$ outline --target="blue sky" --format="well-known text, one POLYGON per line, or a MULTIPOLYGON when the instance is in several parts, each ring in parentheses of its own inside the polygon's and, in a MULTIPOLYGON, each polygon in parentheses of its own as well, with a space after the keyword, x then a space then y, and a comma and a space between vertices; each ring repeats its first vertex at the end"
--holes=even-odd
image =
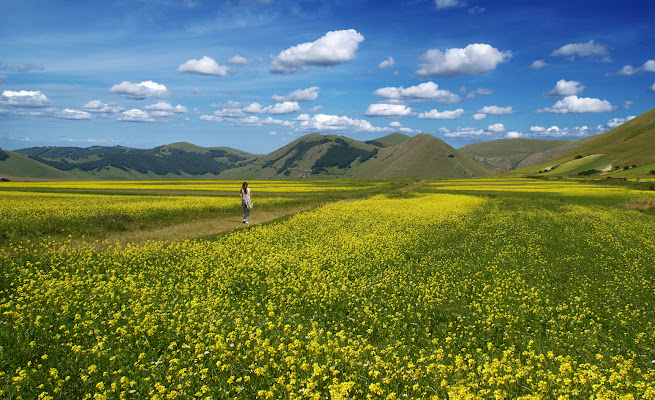
POLYGON ((550 1, 546 2, 469 0, 326 1, 256 0, 135 0, 91 1, 3 0, 0 15, 0 148, 13 149, 37 146, 126 146, 149 148, 182 140, 206 147, 229 147, 260 154, 271 152, 307 133, 339 134, 360 140, 374 139, 393 132, 433 134, 455 147, 478 141, 517 137, 548 139, 577 138, 602 133, 655 107, 655 3, 643 1, 550 1))

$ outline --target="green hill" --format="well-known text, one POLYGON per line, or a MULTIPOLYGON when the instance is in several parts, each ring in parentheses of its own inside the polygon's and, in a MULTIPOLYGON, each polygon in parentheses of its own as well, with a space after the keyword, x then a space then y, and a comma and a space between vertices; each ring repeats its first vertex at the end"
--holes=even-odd
POLYGON ((374 145, 380 147, 389 147, 397 145, 409 139, 410 137, 401 133, 397 132, 374 140, 367 141, 364 143, 374 145))
POLYGON ((63 180, 76 179, 75 175, 62 171, 50 166, 34 160, 20 153, 4 150, 0 150, 0 177, 12 180, 20 180, 21 178, 57 180, 63 180))
POLYGON ((69 147, 39 147, 16 150, 37 162, 47 165, 78 179, 191 179, 216 178, 222 171, 244 165, 257 157, 247 153, 227 148, 205 148, 182 142, 157 147, 153 149, 138 149, 118 146, 114 147, 106 147, 96 146, 87 148, 69 147))
POLYGON ((594 176, 627 177, 649 176, 655 165, 655 109, 654 109, 605 133, 588 138, 577 146, 550 161, 517 172, 524 173, 563 176, 594 176))
POLYGON ((578 140, 559 140, 527 139, 519 138, 517 139, 503 139, 486 142, 473 143, 458 149, 463 153, 470 158, 476 161, 489 170, 498 173, 537 165, 548 161, 565 153, 571 149, 579 146, 581 142, 578 140))

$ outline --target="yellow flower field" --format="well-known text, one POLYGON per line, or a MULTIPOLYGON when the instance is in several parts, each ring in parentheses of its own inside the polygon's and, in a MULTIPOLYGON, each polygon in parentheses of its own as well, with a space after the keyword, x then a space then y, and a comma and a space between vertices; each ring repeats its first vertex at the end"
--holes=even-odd
MULTIPOLYGON (((52 242, 1 252, 2 278, 0 289, 0 386, 3 398, 290 399, 655 399, 655 242, 652 215, 608 204, 601 191, 578 187, 579 194, 554 201, 519 192, 506 196, 436 193, 478 184, 499 188, 487 180, 425 185, 419 193, 391 193, 361 200, 331 204, 273 223, 234 232, 216 239, 83 250, 52 242)), ((555 193, 565 193, 577 187, 568 183, 547 188, 555 193)), ((513 183, 529 187, 538 183, 518 180, 513 183)), ((641 193, 623 193, 614 195, 629 199, 641 193)))

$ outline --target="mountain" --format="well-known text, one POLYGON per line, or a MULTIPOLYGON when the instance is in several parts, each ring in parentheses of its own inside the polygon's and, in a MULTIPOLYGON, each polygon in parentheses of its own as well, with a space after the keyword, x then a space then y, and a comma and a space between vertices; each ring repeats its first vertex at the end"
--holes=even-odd
POLYGON ((472 144, 456 150, 435 136, 420 134, 410 137, 400 133, 393 133, 377 139, 363 142, 337 135, 308 134, 267 155, 255 155, 226 147, 206 148, 183 142, 160 146, 153 149, 138 149, 126 147, 37 147, 18 150, 14 152, 0 150, 0 176, 51 179, 301 179, 309 178, 320 179, 464 178, 482 176, 500 172, 546 176, 596 176, 631 177, 655 175, 655 109, 644 114, 606 133, 577 140, 508 139, 472 144))
POLYGON ((411 137, 400 134, 393 134, 372 141, 362 142, 339 136, 331 135, 309 134, 275 151, 248 165, 227 171, 221 176, 227 179, 266 179, 341 178, 376 179, 407 178, 461 178, 486 175, 490 172, 441 140, 431 135, 421 134, 411 137))
MULTIPOLYGON (((110 147, 95 146, 87 148, 69 147, 37 147, 18 150, 16 152, 27 156, 32 160, 64 172, 76 179, 188 179, 217 178, 222 171, 244 165, 257 158, 257 156, 229 148, 204 148, 188 143, 180 142, 149 149, 138 149, 120 146, 110 147)), ((5 165, 0 162, 0 173, 4 173, 5 165)))
POLYGON ((557 157, 578 146, 589 138, 577 140, 561 140, 527 139, 520 138, 516 139, 503 139, 485 142, 472 143, 459 149, 463 154, 476 161, 489 170, 496 173, 529 167, 543 163, 557 157))
MULTIPOLYGON (((95 146, 87 148, 69 147, 37 147, 18 150, 14 153, 24 161, 46 168, 39 176, 54 179, 264 179, 298 179, 309 178, 328 179, 345 178, 368 179, 409 178, 461 178, 486 175, 490 172, 465 155, 434 136, 423 134, 410 137, 397 132, 374 140, 363 142, 345 137, 333 135, 309 134, 267 155, 255 155, 228 148, 204 148, 188 143, 175 143, 150 149, 138 149, 118 146, 112 147, 95 146)), ((9 168, 9 164, 0 160, 0 175, 35 177, 35 174, 9 168)))
POLYGON ((541 174, 545 176, 593 176, 626 177, 651 176, 655 174, 655 108, 605 133, 593 136, 559 156, 547 162, 517 171, 523 173, 541 174))
POLYGON ((4 150, 0 150, 0 177, 11 180, 23 178, 36 179, 59 180, 70 180, 77 178, 71 174, 60 170, 53 167, 34 160, 22 154, 16 152, 4 150))

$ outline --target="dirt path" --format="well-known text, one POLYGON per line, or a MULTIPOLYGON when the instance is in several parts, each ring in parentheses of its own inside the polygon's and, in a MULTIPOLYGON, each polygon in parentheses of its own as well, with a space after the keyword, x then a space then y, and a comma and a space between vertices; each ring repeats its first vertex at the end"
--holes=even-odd
MULTIPOLYGON (((76 244, 82 247, 100 247, 114 245, 122 245, 131 244, 138 245, 150 242, 157 242, 170 243, 200 238, 214 235, 237 229, 241 229, 267 222, 315 208, 319 204, 312 204, 299 207, 270 210, 260 210, 256 209, 251 212, 250 221, 248 225, 243 224, 241 212, 235 212, 232 216, 210 219, 197 220, 150 230, 146 230, 116 233, 100 240, 92 239, 80 239, 76 244)), ((400 192, 409 192, 424 184, 427 180, 419 180, 396 190, 400 192)), ((345 199, 340 201, 353 201, 357 199, 345 199)))
POLYGON ((100 241, 80 240, 78 244, 83 247, 88 246, 102 247, 102 246, 134 244, 144 244, 150 241, 169 243, 200 238, 218 234, 236 229, 241 229, 270 221, 311 209, 312 206, 266 211, 252 210, 248 226, 242 223, 242 216, 240 212, 226 218, 196 220, 188 222, 151 230, 126 232, 114 234, 100 241))

